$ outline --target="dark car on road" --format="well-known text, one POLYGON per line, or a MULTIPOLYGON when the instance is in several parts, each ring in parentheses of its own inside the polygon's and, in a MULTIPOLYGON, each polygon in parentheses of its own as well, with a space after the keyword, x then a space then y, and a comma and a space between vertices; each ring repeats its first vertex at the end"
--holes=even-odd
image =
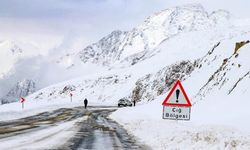
POLYGON ((130 106, 131 107, 132 106, 132 102, 126 99, 120 99, 118 102, 118 107, 123 107, 130 106))

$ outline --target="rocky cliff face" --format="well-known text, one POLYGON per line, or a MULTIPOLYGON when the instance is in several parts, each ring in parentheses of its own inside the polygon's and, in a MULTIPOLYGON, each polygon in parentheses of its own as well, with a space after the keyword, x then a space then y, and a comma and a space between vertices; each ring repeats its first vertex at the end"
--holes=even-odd
MULTIPOLYGON (((245 93, 247 90, 247 85, 250 81, 250 65, 247 60, 249 59, 248 57, 249 49, 248 40, 244 41, 235 41, 235 43, 231 43, 231 47, 225 51, 220 50, 220 43, 219 43, 201 59, 199 61, 200 67, 199 65, 199 70, 209 70, 205 68, 215 68, 209 73, 210 75, 208 79, 207 79, 205 83, 200 89, 196 96, 197 100, 202 100, 206 96, 212 93, 216 90, 225 92, 227 95, 234 94, 237 88, 242 90, 235 93, 241 93, 241 92, 245 93)), ((249 34, 242 34, 243 37, 249 34)))
POLYGON ((175 64, 166 67, 154 74, 149 74, 139 79, 136 83, 131 95, 131 100, 134 101, 140 102, 141 101, 149 101, 154 100, 157 96, 161 95, 169 90, 177 80, 181 80, 182 81, 189 77, 189 76, 192 72, 197 66, 197 61, 192 62, 190 61, 182 61, 175 64))
POLYGON ((31 80, 24 80, 19 82, 6 94, 8 95, 6 95, 0 99, 2 104, 3 104, 19 101, 20 97, 24 97, 35 92, 36 88, 35 86, 35 82, 31 80))
POLYGON ((108 65, 113 61, 117 60, 119 57, 119 48, 121 44, 121 43, 124 39, 126 34, 126 32, 118 31, 113 31, 112 33, 107 36, 103 38, 99 41, 98 42, 88 46, 78 53, 81 60, 85 63, 87 62, 96 63, 104 65, 108 65))

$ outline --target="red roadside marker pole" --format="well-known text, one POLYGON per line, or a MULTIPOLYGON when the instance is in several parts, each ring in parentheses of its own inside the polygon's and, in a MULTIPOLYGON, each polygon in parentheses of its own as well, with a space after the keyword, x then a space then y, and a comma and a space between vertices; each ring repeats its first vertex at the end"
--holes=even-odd
POLYGON ((20 99, 21 99, 22 107, 23 110, 24 108, 24 104, 25 100, 22 96, 20 99))

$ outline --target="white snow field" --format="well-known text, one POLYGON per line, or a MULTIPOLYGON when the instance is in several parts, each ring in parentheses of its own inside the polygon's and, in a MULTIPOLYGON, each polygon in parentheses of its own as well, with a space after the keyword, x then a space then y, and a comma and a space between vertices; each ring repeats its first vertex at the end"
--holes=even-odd
POLYGON ((250 104, 249 98, 250 94, 249 88, 250 84, 250 78, 249 74, 250 66, 249 62, 250 50, 250 45, 241 48, 238 56, 233 55, 234 44, 229 44, 242 39, 249 39, 250 37, 249 32, 248 34, 227 40, 221 41, 221 45, 214 50, 215 55, 212 54, 204 58, 205 62, 201 68, 192 72, 189 78, 182 83, 193 105, 191 109, 191 117, 190 121, 180 121, 166 120, 162 119, 162 103, 167 95, 168 92, 156 98, 155 100, 144 105, 139 105, 134 108, 126 108, 120 109, 112 114, 111 117, 124 125, 130 133, 135 135, 144 142, 149 144, 154 149, 234 149, 245 150, 250 149, 250 122, 249 118, 250 114, 249 108, 250 104), (200 88, 209 81, 209 77, 219 69, 225 58, 229 58, 226 66, 222 69, 223 71, 215 74, 213 79, 203 88, 200 88))
MULTIPOLYGON (((233 96, 229 96, 217 93, 207 97, 201 101, 194 104, 191 109, 191 117, 190 121, 179 121, 162 119, 163 108, 162 103, 168 93, 164 94, 148 104, 138 106, 131 108, 122 108, 112 114, 111 117, 120 123, 132 134, 139 138, 143 142, 148 144, 154 149, 160 150, 167 149, 233 149, 246 150, 250 148, 250 121, 248 118, 250 114, 249 107, 248 94, 233 96)), ((184 81, 183 85, 187 92, 189 88, 193 86, 184 81)), ((191 102, 195 99, 191 98, 191 102)))

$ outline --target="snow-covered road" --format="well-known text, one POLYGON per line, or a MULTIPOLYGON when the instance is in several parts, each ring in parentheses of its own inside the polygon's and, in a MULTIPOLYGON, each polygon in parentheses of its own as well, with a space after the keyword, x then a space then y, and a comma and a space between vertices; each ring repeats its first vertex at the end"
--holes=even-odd
POLYGON ((53 111, 49 112, 45 112, 37 115, 21 119, 15 120, 10 121, 0 122, 0 149, 10 150, 17 149, 15 150, 22 149, 71 149, 118 149, 151 149, 146 146, 142 144, 137 142, 133 136, 128 134, 126 130, 116 122, 108 118, 110 113, 117 109, 110 107, 93 107, 86 110, 82 107, 77 107, 75 108, 63 108, 53 111))

